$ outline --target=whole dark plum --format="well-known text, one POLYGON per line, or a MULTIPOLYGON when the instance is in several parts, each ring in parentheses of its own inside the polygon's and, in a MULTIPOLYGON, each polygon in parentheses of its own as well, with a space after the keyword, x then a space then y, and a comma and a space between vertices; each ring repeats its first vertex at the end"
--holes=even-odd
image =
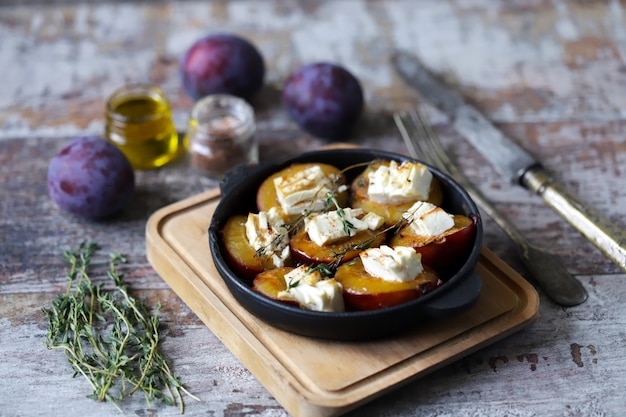
POLYGON ((96 137, 80 137, 71 141, 60 150, 50 161, 47 181, 49 196, 60 208, 75 215, 91 219, 99 219, 111 216, 122 209, 130 200, 133 194, 135 186, 135 178, 133 169, 130 163, 123 153, 113 145, 103 139, 96 137))
POLYGON ((335 64, 322 62, 309 64, 301 67, 291 74, 285 83, 282 95, 282 101, 291 117, 305 130, 318 137, 334 140, 343 139, 348 136, 362 113, 364 100, 361 86, 357 78, 344 68, 335 64))
POLYGON ((263 85, 265 73, 265 64, 262 56, 257 48, 247 40, 232 34, 213 34, 198 40, 186 51, 181 60, 181 73, 182 83, 187 94, 196 100, 211 94, 228 94, 237 96, 248 100, 257 93, 263 85))

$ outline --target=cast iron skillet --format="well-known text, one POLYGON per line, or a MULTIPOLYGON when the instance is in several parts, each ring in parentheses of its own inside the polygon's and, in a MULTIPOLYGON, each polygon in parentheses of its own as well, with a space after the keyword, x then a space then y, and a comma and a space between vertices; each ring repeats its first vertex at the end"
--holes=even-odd
MULTIPOLYGON (((258 211, 256 204, 256 193, 262 181, 273 173, 294 163, 305 162, 321 162, 333 165, 341 169, 357 164, 378 159, 403 161, 412 159, 402 155, 383 151, 356 148, 328 150, 309 152, 277 165, 240 166, 227 174, 220 185, 222 196, 213 216, 209 230, 209 245, 215 265, 235 299, 252 314, 273 326, 299 335, 338 340, 364 340, 390 336, 406 330, 418 327, 430 318, 458 315, 474 305, 480 295, 481 281, 474 271, 481 249, 483 229, 478 209, 467 193, 450 177, 430 166, 430 170, 441 183, 444 193, 443 208, 452 213, 470 216, 476 218, 476 230, 474 243, 466 262, 439 288, 415 300, 393 307, 371 311, 332 313, 308 311, 272 300, 252 290, 249 282, 242 280, 231 270, 222 253, 220 232, 231 215, 258 211)), ((348 181, 352 180, 363 168, 347 171, 348 181)))

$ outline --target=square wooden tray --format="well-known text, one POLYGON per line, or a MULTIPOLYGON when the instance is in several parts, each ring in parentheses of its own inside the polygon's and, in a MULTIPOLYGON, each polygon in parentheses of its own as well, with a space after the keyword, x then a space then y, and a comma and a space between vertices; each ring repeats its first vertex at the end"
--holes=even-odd
POLYGON ((288 412, 295 416, 334 416, 342 414, 518 330, 538 317, 539 300, 534 288, 488 249, 483 248, 476 270, 484 284, 478 303, 469 311, 457 317, 417 323, 414 329, 400 336, 371 342, 339 342, 302 337, 272 327, 248 313, 233 297, 214 266, 208 244, 208 227, 220 197, 219 190, 212 190, 163 208, 150 217, 146 230, 147 259, 164 280, 267 389, 288 412))

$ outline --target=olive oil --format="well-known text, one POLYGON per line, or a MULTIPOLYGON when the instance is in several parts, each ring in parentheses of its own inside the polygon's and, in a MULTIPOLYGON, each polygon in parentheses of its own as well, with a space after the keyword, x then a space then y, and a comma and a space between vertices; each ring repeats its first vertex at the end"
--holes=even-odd
POLYGON ((178 136, 171 115, 169 102, 163 91, 157 87, 144 85, 135 85, 121 88, 112 94, 107 103, 106 138, 120 149, 126 156, 135 169, 150 169, 162 166, 170 161, 178 155, 179 149, 178 136))

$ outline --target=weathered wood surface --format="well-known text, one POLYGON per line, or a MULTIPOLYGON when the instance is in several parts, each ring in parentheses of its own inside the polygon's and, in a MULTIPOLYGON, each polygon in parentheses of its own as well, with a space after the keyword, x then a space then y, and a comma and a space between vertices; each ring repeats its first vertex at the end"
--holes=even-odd
MULTIPOLYGON (((46 195, 47 161, 71 136, 102 133, 104 100, 116 87, 135 80, 160 84, 172 98, 177 122, 182 130, 192 103, 183 93, 178 78, 178 58, 195 39, 210 31, 233 31, 248 37, 257 44, 268 61, 267 87, 255 101, 263 160, 278 160, 325 144, 297 130, 280 107, 278 87, 289 71, 306 62, 328 60, 343 63, 361 79, 366 92, 367 112, 350 143, 407 153, 390 119, 391 111, 420 102, 417 96, 404 86, 388 64, 389 52, 396 47, 409 49, 453 83, 589 203, 624 228, 626 145, 626 44, 624 6, 621 2, 510 2, 354 1, 183 2, 82 4, 19 2, 0 5, 0 332, 0 416, 75 415, 116 415, 114 407, 87 399, 88 387, 82 379, 74 379, 62 354, 45 350, 46 323, 42 311, 65 286, 62 252, 88 237, 104 246, 97 263, 103 264, 109 251, 126 253, 130 262, 125 266, 133 291, 150 302, 162 301, 165 332, 162 349, 187 387, 203 401, 187 401, 187 415, 239 416, 244 415, 283 416, 286 412, 157 275, 145 258, 144 223, 156 209, 213 187, 217 184, 192 172, 183 160, 156 171, 137 172, 137 193, 132 205, 119 217, 101 224, 63 215, 46 195)), ((360 408, 354 416, 456 415, 465 416, 623 415, 626 410, 624 328, 626 320, 626 276, 537 198, 504 182, 448 124, 443 115, 426 106, 443 140, 471 179, 526 235, 550 248, 583 283, 591 295, 585 305, 561 309, 542 295, 541 318, 530 327, 360 408)), ((489 219, 485 219, 485 245, 526 276, 512 244, 489 219)), ((123 405, 127 414, 177 415, 178 409, 157 404, 147 407, 140 396, 123 405)))

